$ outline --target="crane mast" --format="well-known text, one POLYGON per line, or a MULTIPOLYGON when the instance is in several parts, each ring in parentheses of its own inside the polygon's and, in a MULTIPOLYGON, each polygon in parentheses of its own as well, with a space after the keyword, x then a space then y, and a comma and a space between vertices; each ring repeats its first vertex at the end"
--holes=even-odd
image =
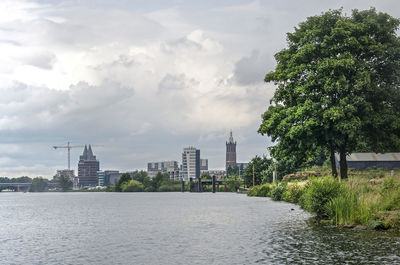
MULTIPOLYGON (((67 142, 67 145, 63 146, 53 146, 54 149, 57 149, 62 148, 67 149, 68 153, 68 169, 70 173, 70 151, 72 148, 85 147, 84 145, 70 145, 70 142, 67 142)), ((91 145, 97 147, 101 147, 105 145, 91 145)))
POLYGON ((53 146, 54 149, 63 148, 67 149, 68 153, 68 169, 70 173, 70 152, 71 148, 84 147, 83 145, 77 145, 73 146, 69 144, 71 143, 69 141, 66 146, 53 146))

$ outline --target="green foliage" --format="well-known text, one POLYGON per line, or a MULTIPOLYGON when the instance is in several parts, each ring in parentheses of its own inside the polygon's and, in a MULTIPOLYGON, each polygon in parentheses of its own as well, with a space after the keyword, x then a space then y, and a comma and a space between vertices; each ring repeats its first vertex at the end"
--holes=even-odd
POLYGON ((358 218, 359 218, 360 205, 359 200, 359 195, 355 192, 351 190, 347 189, 343 189, 341 193, 337 196, 328 201, 326 205, 326 215, 332 220, 335 225, 344 225, 353 224, 359 222, 358 218))
POLYGON ((302 186, 297 182, 291 182, 293 183, 289 183, 286 187, 286 190, 282 196, 282 200, 293 203, 299 203, 301 198, 305 191, 305 190, 304 186, 302 186))
POLYGON ((58 178, 58 186, 63 192, 67 191, 71 189, 73 185, 73 183, 70 178, 69 176, 63 176, 63 175, 58 178))
POLYGON ((212 178, 212 176, 208 173, 202 173, 204 174, 200 174, 202 175, 200 176, 202 180, 211 180, 212 178))
POLYGON ((115 187, 115 191, 120 192, 122 191, 122 184, 123 184, 131 180, 132 180, 132 176, 128 173, 123 173, 125 174, 122 174, 119 180, 116 184, 115 187))
POLYGON ((271 197, 276 200, 281 200, 299 204, 305 209, 315 214, 320 218, 325 218, 329 219, 328 221, 336 225, 346 225, 363 224, 375 229, 382 229, 395 228, 400 229, 400 176, 399 172, 393 176, 385 176, 384 179, 371 179, 370 175, 375 175, 375 171, 363 171, 356 174, 347 180, 341 181, 332 177, 321 177, 308 179, 307 181, 296 181, 287 183, 271 184, 265 184, 261 186, 255 186, 248 191, 248 196, 271 197))
POLYGON ((248 190, 247 195, 248 196, 254 197, 252 196, 259 197, 264 197, 259 195, 260 186, 254 186, 248 190))
POLYGON ((32 178, 32 183, 29 189, 30 192, 42 192, 46 190, 48 186, 48 180, 41 177, 37 177, 33 179, 32 178))
POLYGON ((181 184, 179 183, 175 183, 177 184, 164 184, 159 187, 158 191, 161 192, 180 192, 181 190, 181 184))
POLYGON ((273 185, 268 183, 258 186, 255 186, 249 189, 247 195, 249 196, 266 197, 270 197, 270 192, 272 189, 273 185))
POLYGON ((309 181, 306 186, 304 195, 301 201, 301 206, 305 209, 315 214, 319 217, 328 217, 327 213, 326 208, 327 203, 337 196, 343 192, 343 185, 332 177, 323 177, 319 178, 314 178, 309 181))
POLYGON ((258 133, 269 135, 277 144, 271 150, 272 156, 278 160, 294 159, 294 166, 305 165, 323 151, 340 153, 343 158, 341 162, 341 178, 347 178, 347 165, 344 160, 347 154, 368 145, 370 151, 381 152, 400 148, 400 93, 398 89, 400 82, 400 39, 396 34, 400 20, 383 13, 378 13, 372 8, 364 11, 353 10, 351 16, 342 15, 342 10, 331 10, 320 15, 309 17, 296 28, 294 32, 287 34, 288 47, 275 54, 277 64, 276 69, 266 75, 265 81, 275 83, 278 87, 268 109, 263 116, 263 120, 258 133))
POLYGON ((272 160, 267 158, 268 157, 262 157, 256 156, 251 160, 246 168, 243 173, 243 176, 246 184, 248 188, 249 187, 253 185, 253 165, 254 167, 255 185, 259 185, 263 183, 263 179, 269 182, 273 181, 272 180, 272 172, 268 177, 270 178, 266 179, 266 176, 265 171, 268 170, 272 163, 272 160))
POLYGON ((277 184, 272 185, 272 188, 270 192, 271 198, 276 201, 278 201, 282 200, 283 196, 286 191, 287 187, 287 183, 285 182, 280 182, 280 183, 276 185, 277 184))
POLYGON ((30 178, 26 176, 22 176, 22 177, 15 178, 1 177, 0 178, 0 183, 31 183, 33 180, 30 178))
POLYGON ((136 180, 144 184, 145 183, 149 182, 150 180, 149 176, 148 178, 148 173, 146 171, 140 170, 142 171, 135 171, 131 173, 131 178, 132 180, 136 180))
POLYGON ((228 166, 226 174, 228 176, 239 176, 239 168, 236 164, 236 166, 232 168, 231 166, 228 166))
POLYGON ((239 189, 242 184, 242 180, 240 179, 236 176, 230 176, 225 179, 226 183, 227 191, 230 192, 235 192, 239 189))
POLYGON ((400 209, 400 189, 398 184, 395 184, 394 179, 393 177, 388 177, 390 178, 385 179, 382 185, 380 192, 381 196, 381 200, 380 209, 385 211, 396 210, 400 209))
POLYGON ((123 192, 127 192, 131 191, 136 192, 142 191, 147 192, 154 192, 161 191, 159 192, 176 191, 181 191, 181 182, 177 181, 171 180, 169 174, 160 172, 152 179, 149 178, 147 172, 143 171, 135 171, 131 173, 124 173, 115 187, 115 191, 123 192))
POLYGON ((259 189, 258 196, 263 197, 268 197, 272 189, 273 185, 269 184, 270 183, 266 183, 262 185, 261 185, 259 189))
POLYGON ((157 191, 161 185, 165 183, 169 183, 170 181, 170 177, 168 173, 164 173, 158 172, 156 176, 151 180, 151 184, 154 190, 157 191))
POLYGON ((121 186, 122 192, 140 192, 144 191, 144 187, 143 184, 136 180, 129 180, 129 181, 122 183, 121 186))

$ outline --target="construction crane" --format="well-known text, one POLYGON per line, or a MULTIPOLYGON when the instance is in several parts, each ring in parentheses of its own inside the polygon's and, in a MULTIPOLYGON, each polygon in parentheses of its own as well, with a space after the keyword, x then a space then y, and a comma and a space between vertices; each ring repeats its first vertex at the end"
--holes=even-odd
MULTIPOLYGON (((54 149, 62 148, 66 148, 68 151, 68 169, 70 173, 70 151, 72 148, 85 147, 84 145, 73 145, 75 146, 70 145, 70 142, 68 142, 66 146, 53 146, 54 149)), ((100 146, 104 146, 102 145, 90 145, 93 146, 97 147, 100 146)))

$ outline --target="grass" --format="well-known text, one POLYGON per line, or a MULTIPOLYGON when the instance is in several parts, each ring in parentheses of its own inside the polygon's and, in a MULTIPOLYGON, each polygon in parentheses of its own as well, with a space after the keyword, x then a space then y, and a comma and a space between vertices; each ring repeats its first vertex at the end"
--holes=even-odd
POLYGON ((248 193, 249 196, 255 196, 270 197, 276 200, 280 200, 300 204, 303 209, 313 213, 320 219, 327 219, 333 224, 340 226, 365 225, 375 229, 393 229, 400 230, 400 170, 395 171, 393 177, 390 171, 377 170, 358 171, 352 170, 346 180, 335 179, 329 176, 317 177, 313 177, 303 181, 294 181, 275 184, 264 184, 260 186, 253 187, 248 193))

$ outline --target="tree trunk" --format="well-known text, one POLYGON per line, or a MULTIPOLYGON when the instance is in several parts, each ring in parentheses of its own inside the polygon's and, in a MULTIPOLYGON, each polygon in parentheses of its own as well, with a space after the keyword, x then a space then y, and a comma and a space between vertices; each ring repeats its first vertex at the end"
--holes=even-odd
POLYGON ((344 179, 348 177, 347 172, 348 170, 347 165, 346 154, 346 150, 345 145, 344 145, 340 147, 340 173, 341 179, 344 179))
POLYGON ((330 159, 332 172, 332 176, 336 178, 338 174, 337 175, 336 162, 335 155, 333 146, 331 144, 330 149, 330 159))

